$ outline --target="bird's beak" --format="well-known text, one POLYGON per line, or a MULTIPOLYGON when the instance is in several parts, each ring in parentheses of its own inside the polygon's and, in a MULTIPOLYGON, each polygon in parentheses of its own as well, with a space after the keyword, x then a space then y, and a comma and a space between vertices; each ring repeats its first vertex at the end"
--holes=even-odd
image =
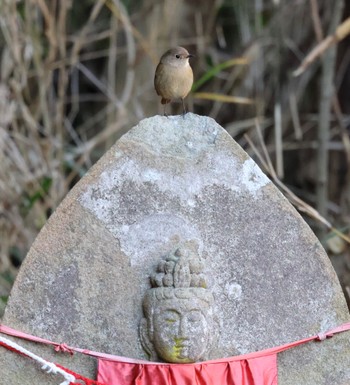
POLYGON ((186 57, 188 58, 195 57, 195 55, 191 54, 190 54, 186 57))

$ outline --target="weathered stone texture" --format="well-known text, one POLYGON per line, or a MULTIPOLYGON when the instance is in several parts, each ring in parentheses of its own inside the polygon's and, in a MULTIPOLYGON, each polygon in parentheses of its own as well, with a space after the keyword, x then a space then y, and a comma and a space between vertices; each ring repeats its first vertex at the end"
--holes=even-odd
MULTIPOLYGON (((194 240, 199 244, 199 251, 206 264, 206 276, 215 300, 215 311, 221 324, 219 341, 210 358, 226 357, 279 345, 325 331, 350 319, 337 278, 323 249, 312 232, 296 211, 247 155, 216 122, 209 118, 188 114, 184 117, 155 117, 144 120, 120 139, 77 185, 52 216, 34 243, 24 263, 14 287, 3 321, 7 325, 40 336, 71 345, 136 358, 146 358, 139 340, 138 328, 142 315, 142 298, 149 285, 148 279, 161 257, 185 241, 194 240)), ((350 354, 349 333, 343 333, 328 341, 307 344, 279 355, 280 385, 345 385, 350 383, 350 354)), ((24 359, 1 351, 0 362, 5 383, 15 384, 51 383, 24 359)), ((27 345, 39 353, 86 375, 94 375, 94 360, 85 357, 65 358, 50 353, 47 347, 27 345)))

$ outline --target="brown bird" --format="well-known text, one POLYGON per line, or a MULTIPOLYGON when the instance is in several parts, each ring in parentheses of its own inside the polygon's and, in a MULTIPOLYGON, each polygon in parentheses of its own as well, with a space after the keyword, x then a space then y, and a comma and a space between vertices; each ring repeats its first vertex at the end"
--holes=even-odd
POLYGON ((193 83, 193 74, 192 69, 189 63, 189 59, 195 55, 190 54, 184 47, 176 47, 169 50, 163 54, 157 67, 155 73, 154 84, 157 94, 162 97, 161 102, 164 106, 164 116, 165 114, 166 104, 170 103, 172 99, 181 99, 183 107, 183 115, 186 111, 184 99, 190 91, 193 83))

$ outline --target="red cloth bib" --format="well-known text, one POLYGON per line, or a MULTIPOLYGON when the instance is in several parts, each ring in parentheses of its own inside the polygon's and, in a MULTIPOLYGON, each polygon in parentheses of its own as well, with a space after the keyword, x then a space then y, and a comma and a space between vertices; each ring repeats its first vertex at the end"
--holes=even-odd
POLYGON ((234 358, 218 362, 216 361, 191 364, 148 364, 117 362, 103 359, 99 359, 98 372, 97 381, 109 385, 213 385, 277 385, 277 354, 270 355, 256 358, 237 360, 234 358))

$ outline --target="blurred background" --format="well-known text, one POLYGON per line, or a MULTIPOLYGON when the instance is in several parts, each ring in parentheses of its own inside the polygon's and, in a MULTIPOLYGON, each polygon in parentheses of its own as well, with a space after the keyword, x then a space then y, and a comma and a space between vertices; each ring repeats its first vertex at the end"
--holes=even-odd
MULTIPOLYGON (((191 112, 213 117, 257 162, 301 213, 316 233, 327 251, 336 270, 349 304, 350 292, 350 86, 350 61, 349 32, 350 1, 342 0, 86 0, 0 0, 0 317, 19 268, 37 234, 67 193, 116 140, 142 119, 164 112, 153 86, 154 71, 162 53, 171 47, 181 45, 195 55, 192 64, 195 76, 193 91, 186 100, 191 112)), ((182 112, 181 103, 172 103, 172 113, 182 112)))

